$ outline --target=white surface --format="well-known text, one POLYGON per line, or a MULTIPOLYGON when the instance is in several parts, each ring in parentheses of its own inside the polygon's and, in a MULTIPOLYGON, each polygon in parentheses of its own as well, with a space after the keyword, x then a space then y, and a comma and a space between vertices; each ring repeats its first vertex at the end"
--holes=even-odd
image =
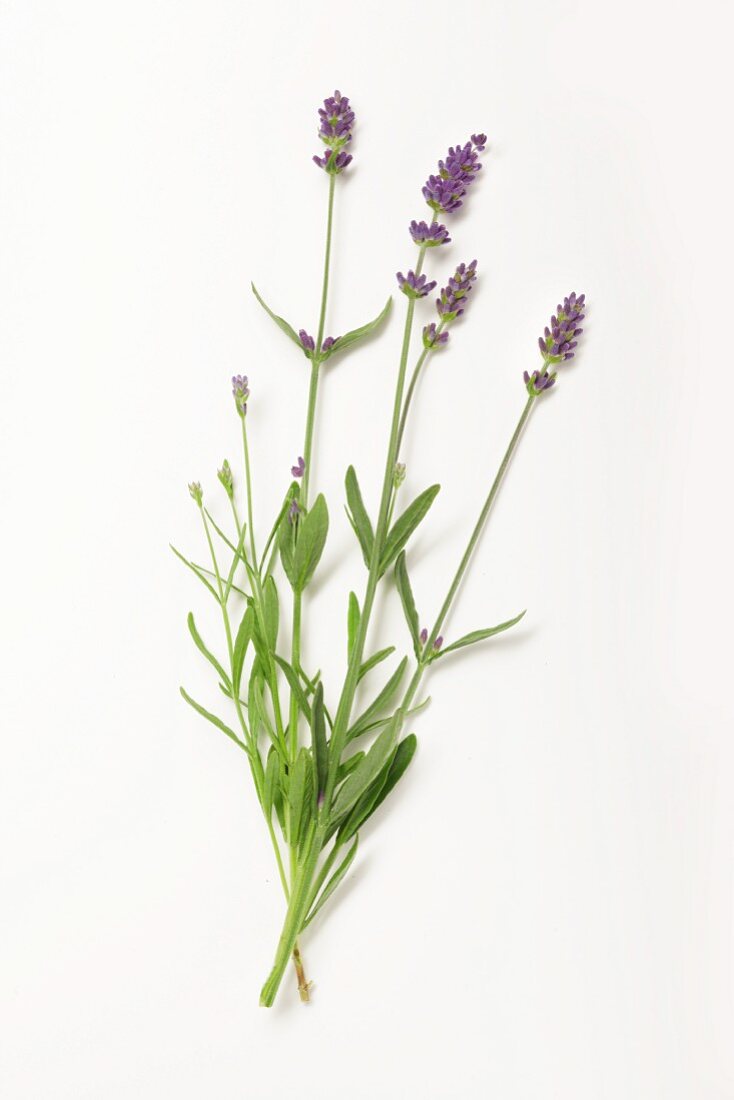
MULTIPOLYGON (((514 3, 322 4, 4 2, 0 7, 1 460, 3 473, 2 786, 3 883, 0 1090, 8 1100, 190 1097, 565 1100, 730 1100, 734 1095, 731 648, 732 576, 730 378, 730 120, 724 106, 732 29, 729 5, 514 3), (303 944, 315 1002, 302 1011, 289 980, 274 1012, 258 1010, 257 995, 272 959, 282 908, 269 848, 240 755, 179 700, 179 681, 214 704, 217 692, 185 632, 189 607, 212 632, 198 587, 167 551, 169 539, 200 555, 200 534, 185 482, 198 476, 221 512, 214 471, 225 454, 239 467, 228 376, 249 373, 260 526, 300 447, 308 370, 248 295, 249 279, 298 326, 315 327, 327 182, 313 166, 316 105, 338 85, 359 113, 354 166, 336 200, 334 291, 327 330, 338 333, 376 313, 413 255, 405 226, 424 212, 419 186, 446 146, 484 128, 492 149, 450 250, 430 259, 439 278, 458 260, 479 257, 482 277, 470 315, 424 379, 407 445, 410 490, 440 479, 444 489, 412 555, 419 603, 429 616, 522 405, 521 369, 536 365, 535 339, 560 294, 584 290, 592 303, 583 355, 536 411, 451 624, 453 634, 529 609, 523 628, 435 674, 412 771, 377 827, 365 832, 362 855, 339 900, 303 944)), ((320 582, 309 599, 308 661, 323 666, 332 697, 343 666, 345 592, 364 578, 341 508, 343 470, 353 460, 374 503, 403 314, 399 301, 386 333, 327 372, 315 479, 331 501, 332 528, 320 582)), ((381 633, 405 638, 393 598, 381 633)))

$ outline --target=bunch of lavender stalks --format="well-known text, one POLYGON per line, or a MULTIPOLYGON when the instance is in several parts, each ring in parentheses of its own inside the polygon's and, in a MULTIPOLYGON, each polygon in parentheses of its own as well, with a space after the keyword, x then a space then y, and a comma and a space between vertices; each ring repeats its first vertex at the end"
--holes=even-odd
POLYGON ((421 374, 433 354, 444 354, 455 324, 468 308, 477 276, 477 261, 458 264, 437 295, 435 319, 423 324, 419 355, 408 373, 416 316, 438 284, 422 271, 429 251, 445 249, 451 239, 443 220, 465 204, 480 174, 487 138, 476 133, 463 145, 451 147, 421 190, 430 213, 408 227, 416 252, 413 268, 397 275, 397 284, 407 300, 381 494, 374 523, 364 502, 355 469, 345 472, 346 510, 368 573, 362 599, 351 591, 346 601, 347 669, 340 691, 326 690, 319 672, 303 667, 302 646, 304 595, 322 557, 330 522, 324 495, 314 493, 312 478, 314 432, 322 367, 379 328, 389 312, 391 299, 374 320, 341 336, 325 336, 337 181, 350 164, 355 116, 348 98, 336 91, 319 110, 322 154, 312 159, 326 175, 328 190, 322 293, 315 337, 275 314, 252 286, 258 302, 308 362, 310 372, 303 449, 291 469, 292 479, 276 508, 274 522, 263 544, 255 533, 248 429, 249 383, 243 375, 232 378, 234 405, 240 425, 244 467, 244 514, 238 502, 232 468, 226 459, 217 475, 231 506, 233 530, 229 535, 211 516, 198 481, 188 487, 199 510, 212 567, 197 564, 175 551, 220 606, 227 654, 221 661, 204 642, 190 613, 187 622, 193 641, 214 670, 221 692, 231 702, 232 727, 181 690, 184 699, 237 746, 247 760, 272 846, 286 902, 286 912, 273 966, 261 990, 260 1005, 272 1006, 290 959, 294 966, 301 1000, 310 1000, 299 940, 343 880, 356 856, 361 826, 380 808, 408 768, 416 748, 415 734, 402 735, 405 725, 425 704, 418 695, 430 666, 514 626, 523 616, 445 642, 442 632, 512 456, 537 399, 555 385, 557 365, 574 357, 584 310, 584 295, 565 297, 539 339, 541 366, 523 375, 526 396, 520 416, 447 591, 430 627, 421 624, 409 578, 407 546, 440 489, 431 485, 405 506, 402 441, 421 374), (395 654, 395 645, 370 653, 368 641, 377 590, 381 582, 394 583, 404 614, 413 657, 403 656, 360 714, 353 714, 357 687, 376 681, 375 669, 395 654), (284 594, 289 593, 292 627, 288 654, 279 648, 279 625, 284 594))

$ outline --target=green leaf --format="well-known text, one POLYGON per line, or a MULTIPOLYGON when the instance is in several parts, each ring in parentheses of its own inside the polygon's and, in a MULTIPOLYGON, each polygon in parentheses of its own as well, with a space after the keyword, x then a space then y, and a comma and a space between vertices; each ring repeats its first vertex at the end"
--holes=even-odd
POLYGON ((223 732, 243 750, 247 753, 248 749, 244 742, 219 718, 207 710, 188 695, 184 688, 180 686, 180 692, 182 696, 192 708, 223 732))
POLYGON ((395 650, 396 646, 389 646, 379 651, 365 661, 360 667, 358 675, 358 683, 372 669, 392 654, 395 650))
POLYGON ((265 682, 258 663, 253 668, 250 679, 248 701, 248 716, 253 737, 257 737, 260 725, 264 727, 267 735, 278 752, 284 757, 285 751, 279 740, 265 705, 264 688, 265 682))
POLYGON ((261 555, 259 569, 261 576, 273 540, 277 538, 281 523, 287 512, 292 498, 291 494, 293 489, 298 489, 298 485, 294 482, 289 489, 271 530, 261 555))
POLYGON ((314 774, 314 790, 317 797, 325 790, 328 767, 328 749, 326 737, 323 698, 323 684, 319 683, 316 689, 312 710, 311 727, 312 754, 314 774))
POLYGON ((290 844, 295 848, 298 844, 306 794, 307 773, 310 769, 310 761, 308 752, 303 746, 299 751, 289 777, 288 792, 288 799, 291 828, 291 833, 289 838, 290 844))
POLYGON ((379 327, 389 314, 393 298, 389 297, 384 308, 375 319, 356 329, 352 330, 337 338, 326 354, 322 354, 322 361, 325 361, 333 355, 345 349, 373 332, 379 327))
POLYGON ((294 589, 298 592, 302 592, 310 581, 321 557, 328 532, 328 510, 323 494, 319 494, 306 515, 299 520, 293 562, 294 578, 294 589))
POLYGON ((350 465, 345 476, 345 484, 348 508, 347 513, 361 547, 365 564, 369 568, 374 540, 373 528, 365 507, 354 467, 350 465))
POLYGON ((346 779, 336 794, 331 813, 331 821, 335 822, 350 811, 356 802, 380 773, 385 763, 394 750, 397 737, 397 725, 393 720, 378 736, 358 766, 346 779))
POLYGON ((200 651, 215 669, 226 686, 231 689, 231 682, 229 677, 220 663, 214 655, 208 650, 199 634, 195 624, 193 613, 189 612, 187 619, 188 627, 195 644, 200 651))
POLYGON ((355 838, 354 842, 351 847, 345 858, 326 884, 318 899, 305 920, 303 927, 307 927, 336 889, 348 870, 355 857, 358 844, 358 838, 355 838))
POLYGON ((238 553, 237 547, 234 545, 212 517, 211 513, 205 508, 204 511, 213 528, 223 541, 234 554, 238 553))
POLYGON ((376 698, 359 717, 348 731, 346 737, 347 743, 366 732, 372 722, 382 711, 386 709, 397 691, 407 666, 408 658, 404 657, 391 677, 376 698))
POLYGON ((299 678, 290 664, 283 658, 274 653, 274 658, 283 671, 290 687, 307 722, 311 722, 312 714, 312 710, 302 686, 299 678))
POLYGON ((339 830, 339 838, 342 843, 348 841, 374 813, 396 785, 407 769, 413 757, 417 744, 417 738, 411 734, 398 744, 390 762, 385 766, 375 782, 358 802, 349 816, 339 830))
POLYGON ((274 651, 277 643, 279 620, 279 603, 277 589, 273 577, 269 576, 263 586, 263 618, 267 645, 270 651, 274 651))
POLYGON ((257 290, 254 283, 251 283, 252 291, 259 303, 267 313, 284 333, 303 351, 303 346, 296 332, 285 319, 275 314, 268 306, 262 298, 257 290))
POLYGON ((246 524, 243 524, 241 529, 236 552, 235 551, 225 586, 223 600, 227 604, 230 592, 234 586, 233 582, 238 562, 244 559, 243 549, 246 531, 246 524))
POLYGON ((421 651, 419 619, 411 586, 407 571, 405 551, 401 551, 397 558, 394 572, 399 595, 413 643, 414 652, 417 658, 420 658, 421 651))
POLYGON ((434 485, 423 492, 414 500, 395 522, 386 540, 380 565, 381 576, 405 546, 410 536, 426 515, 440 489, 440 485, 434 485))
POLYGON ((233 668, 233 684, 235 694, 239 695, 243 667, 247 649, 253 637, 255 615, 252 605, 248 604, 241 620, 234 643, 232 664, 233 668))
POLYGON ((279 787, 280 767, 280 762, 278 754, 274 747, 271 746, 268 754, 265 772, 264 783, 263 807, 267 821, 271 816, 276 793, 279 787))
POLYGON ((171 544, 168 544, 174 553, 197 577, 207 588, 218 603, 220 602, 219 596, 212 585, 202 574, 202 570, 191 562, 171 544))
POLYGON ((349 595, 347 624, 348 634, 347 657, 349 660, 358 633, 361 615, 359 604, 356 594, 352 591, 349 595))
POLYGON ((526 612, 525 610, 514 618, 492 628, 483 629, 470 632, 441 650, 437 651, 431 659, 432 661, 441 658, 454 651, 471 645, 500 633, 510 628, 518 623, 524 616, 526 612))
POLYGON ((337 784, 341 783, 359 764, 365 755, 364 751, 360 750, 345 760, 341 762, 337 771, 337 784))
POLYGON ((292 483, 286 498, 286 505, 282 513, 278 529, 278 546, 284 571, 292 587, 295 587, 296 576, 295 569, 295 554, 297 531, 297 525, 290 520, 290 506, 294 500, 298 501, 300 494, 300 488, 297 483, 292 483))

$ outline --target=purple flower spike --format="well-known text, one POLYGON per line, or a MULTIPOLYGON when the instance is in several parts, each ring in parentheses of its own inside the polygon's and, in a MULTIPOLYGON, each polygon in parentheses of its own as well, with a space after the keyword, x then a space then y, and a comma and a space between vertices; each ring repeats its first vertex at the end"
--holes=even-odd
POLYGON ((435 221, 429 226, 424 220, 418 222, 414 220, 410 224, 410 235, 415 243, 427 247, 435 247, 445 243, 449 243, 451 239, 445 226, 435 221))
POLYGON ((556 378, 556 373, 550 373, 546 370, 540 372, 536 370, 531 374, 524 370, 523 377, 528 392, 531 397, 537 397, 544 391, 549 389, 554 385, 556 378))
POLYGON ((236 406, 238 411, 241 416, 245 416, 247 411, 247 401, 250 394, 248 380, 247 376, 237 375, 232 377, 232 391, 236 406))
POLYGON ((399 272, 397 274, 397 280, 401 289, 408 297, 416 299, 424 297, 434 289, 436 285, 435 281, 427 281, 427 276, 424 274, 417 276, 411 269, 406 276, 399 272))
POLYGON ((486 135, 476 134, 462 146, 450 147, 445 159, 438 162, 438 173, 430 175, 422 190, 423 197, 434 212, 444 214, 453 212, 461 207, 467 192, 477 173, 481 170, 480 155, 486 145, 486 135))
POLYGON ((428 630, 425 628, 423 628, 420 633, 420 641, 422 645, 425 645, 428 639, 428 630))
POLYGON ((467 300, 476 279, 477 260, 473 260, 469 265, 463 263, 459 265, 454 274, 448 281, 447 287, 442 288, 440 296, 437 300, 437 311, 444 324, 451 322, 463 313, 467 304, 467 300))
POLYGON ((448 342, 449 334, 447 331, 439 331, 435 323, 431 323, 423 328, 423 344, 425 349, 431 350, 444 345, 448 342))
POLYGON ((305 461, 303 457, 299 456, 296 464, 291 467, 291 472, 294 478, 302 478, 305 472, 305 461))
POLYGON ((312 359, 315 348, 315 343, 314 338, 307 333, 305 329, 300 329, 298 335, 302 346, 307 358, 312 359))
POLYGON ((439 635, 435 640, 433 646, 434 650, 439 651, 443 643, 443 636, 439 635))
POLYGON ((351 131, 355 120, 355 115, 350 105, 350 101, 337 90, 332 97, 327 98, 319 112, 320 123, 319 136, 327 147, 323 157, 314 156, 313 160, 319 167, 332 174, 338 174, 346 168, 352 160, 352 156, 344 152, 344 148, 352 139, 351 131))
POLYGON ((585 295, 576 296, 575 292, 564 299, 563 304, 557 306, 556 313, 551 319, 550 326, 546 326, 544 333, 539 339, 539 348, 547 365, 556 364, 574 357, 577 339, 583 331, 579 324, 584 320, 585 295))

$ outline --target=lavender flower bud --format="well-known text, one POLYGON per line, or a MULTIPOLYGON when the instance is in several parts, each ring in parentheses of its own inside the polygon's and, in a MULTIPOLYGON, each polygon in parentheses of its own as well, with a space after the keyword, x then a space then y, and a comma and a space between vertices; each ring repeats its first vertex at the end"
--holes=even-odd
POLYGON ((427 281, 427 277, 424 273, 418 276, 411 270, 405 275, 399 272, 396 277, 400 287, 404 294, 411 298, 416 299, 424 297, 434 289, 436 285, 435 281, 427 281))
POLYGON ((230 500, 233 500, 233 476, 229 461, 225 459, 221 467, 217 472, 218 477, 230 500))
POLYGON ((454 320, 463 313, 466 307, 468 296, 476 279, 477 260, 473 260, 469 265, 462 263, 456 270, 453 276, 449 279, 446 287, 442 288, 440 297, 437 301, 437 310, 445 325, 454 320))
POLYGON ((291 525, 295 525, 298 521, 301 513, 301 509, 297 500, 294 498, 291 502, 288 512, 288 520, 291 525))
POLYGON ((433 649, 436 651, 440 650, 443 643, 443 636, 439 635, 435 640, 433 644, 433 649))
POLYGON ((486 136, 482 134, 475 135, 464 145, 450 148, 445 159, 438 162, 438 173, 430 175, 422 190, 423 196, 431 209, 436 213, 444 214, 453 212, 462 206, 469 187, 481 169, 479 155, 486 147, 486 136))
POLYGON ((393 471, 393 486, 397 491, 404 482, 406 475, 406 466, 404 463, 396 462, 393 471))
POLYGON ((337 174, 344 170, 352 160, 352 156, 342 151, 352 139, 351 131, 355 120, 355 114, 351 108, 349 99, 336 90, 333 96, 324 100, 323 108, 319 108, 320 127, 319 136, 327 148, 322 158, 314 155, 313 160, 319 167, 332 174, 337 174))
POLYGON ((315 348, 315 343, 314 338, 307 333, 305 329, 301 329, 298 334, 302 346, 307 358, 312 359, 315 348))
POLYGON ((299 456, 296 464, 291 467, 291 472, 294 478, 302 478, 305 472, 305 461, 303 457, 299 456))
POLYGON ((423 628, 420 633, 420 641, 422 645, 425 645, 428 639, 428 632, 427 628, 423 628))
POLYGON ((239 416, 245 417, 247 409, 247 401, 250 394, 248 380, 247 376, 237 375, 232 377, 232 391, 239 416))
POLYGON ((449 243, 451 239, 448 233, 446 226, 435 221, 429 226, 424 220, 418 222, 414 220, 410 224, 409 228, 411 237, 415 243, 427 247, 434 247, 444 244, 449 243))
POLYGON ((333 346, 336 342, 336 338, 330 336, 325 338, 322 344, 322 352, 329 352, 333 346))
POLYGON ((202 507, 203 493, 200 482, 193 482, 188 484, 189 493, 198 506, 202 507))
POLYGON ((585 316, 584 311, 585 295, 576 296, 575 292, 563 300, 563 305, 557 305, 556 315, 551 318, 550 326, 546 326, 543 336, 539 337, 539 347, 546 365, 556 364, 574 357, 577 340, 584 330, 578 326, 585 316))
POLYGON ((555 382, 556 374, 554 373, 549 374, 547 370, 539 372, 537 370, 530 374, 524 370, 523 377, 528 392, 530 396, 535 397, 539 396, 543 391, 551 388, 555 382))
POLYGON ((435 323, 432 323, 423 328, 423 345, 426 350, 432 350, 444 345, 448 342, 449 334, 447 331, 439 331, 435 323))

